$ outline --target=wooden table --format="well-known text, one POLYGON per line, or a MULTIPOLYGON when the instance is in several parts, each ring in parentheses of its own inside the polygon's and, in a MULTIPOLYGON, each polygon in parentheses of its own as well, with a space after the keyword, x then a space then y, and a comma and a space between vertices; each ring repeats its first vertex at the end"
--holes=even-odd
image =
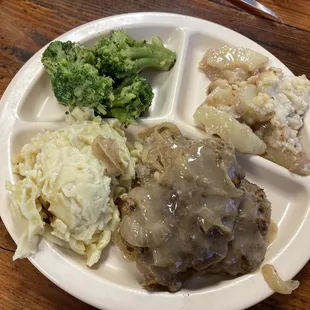
MULTIPOLYGON (((0 0, 0 92, 1 96, 13 77, 26 61, 44 45, 65 32, 75 27, 90 21, 107 16, 126 12, 149 11, 161 11, 185 14, 201 18, 224 25, 252 39, 263 46, 281 60, 296 74, 306 74, 310 79, 310 0, 267 0, 261 1, 279 14, 281 21, 274 22, 265 18, 247 13, 235 7, 224 0, 198 0, 182 1, 174 0, 106 1, 92 0, 82 1, 56 0, 52 1, 46 0, 21 1, 13 0, 0 0)), ((95 309, 71 296, 56 286, 37 271, 28 260, 19 260, 13 263, 12 256, 16 246, 10 237, 1 221, 0 222, 0 309, 63 309, 95 309)), ((301 287, 290 296, 275 295, 255 306, 250 309, 310 309, 310 262, 296 277, 301 283, 301 287)))

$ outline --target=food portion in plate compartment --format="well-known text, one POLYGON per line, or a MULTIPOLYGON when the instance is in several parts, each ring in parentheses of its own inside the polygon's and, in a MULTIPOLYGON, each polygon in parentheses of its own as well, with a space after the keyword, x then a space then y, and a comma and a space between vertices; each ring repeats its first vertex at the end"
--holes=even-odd
POLYGON ((114 196, 126 191, 130 188, 132 179, 135 175, 135 163, 127 147, 125 135, 117 124, 110 125, 98 117, 94 117, 90 111, 84 111, 77 108, 72 111, 69 117, 70 124, 66 127, 53 131, 45 131, 32 138, 29 143, 25 144, 19 153, 13 155, 13 172, 20 178, 14 185, 7 181, 6 186, 12 195, 12 215, 16 221, 21 220, 23 232, 13 259, 28 257, 37 251, 39 236, 43 236, 55 244, 71 249, 78 254, 87 257, 87 266, 91 266, 99 260, 102 250, 110 241, 112 232, 119 226, 119 212, 113 201, 114 196), (94 154, 93 149, 97 150, 99 146, 104 156, 99 157, 98 152, 94 154), (109 155, 114 156, 111 161, 109 155))
POLYGON ((263 154, 266 150, 266 145, 258 136, 254 134, 251 128, 241 123, 237 120, 229 113, 224 112, 220 110, 213 106, 206 104, 202 104, 196 111, 194 115, 195 120, 202 126, 203 126, 207 133, 211 135, 213 134, 217 134, 223 139, 228 142, 233 144, 237 150, 243 153, 256 154, 263 154))
POLYGON ((310 101, 310 81, 303 75, 298 77, 294 76, 285 76, 280 68, 267 67, 268 58, 247 48, 238 48, 225 46, 221 48, 208 50, 200 63, 200 69, 214 78, 207 90, 207 99, 196 111, 194 117, 198 124, 211 134, 215 133, 225 140, 234 144, 238 151, 245 153, 259 154, 297 174, 304 175, 310 175, 310 162, 304 151, 298 132, 303 125, 303 117, 308 108, 310 101))
POLYGON ((175 63, 176 59, 176 54, 170 50, 164 47, 162 43, 158 37, 153 37, 150 42, 136 40, 130 37, 123 31, 117 30, 119 31, 112 31, 110 36, 101 38, 96 44, 94 50, 97 60, 96 66, 102 74, 110 76, 115 80, 121 80, 128 76, 135 75, 148 68, 163 71, 169 71, 175 63))
POLYGON ((164 123, 145 130, 139 134, 142 141, 141 160, 136 165, 136 185, 127 193, 114 201, 121 211, 121 221, 117 243, 126 256, 136 262, 137 267, 145 278, 145 286, 149 289, 165 288, 171 291, 176 291, 180 289, 184 281, 193 276, 217 273, 232 275, 245 274, 257 269, 263 260, 267 249, 267 242, 266 238, 270 222, 271 206, 263 190, 245 179, 244 173, 236 160, 234 147, 217 136, 209 136, 202 140, 190 140, 184 137, 176 126, 170 123, 164 123))
POLYGON ((43 53, 42 62, 51 79, 52 88, 59 103, 71 109, 75 107, 85 107, 94 109, 96 113, 102 116, 113 117, 126 124, 132 123, 138 117, 147 111, 151 104, 154 96, 153 91, 147 80, 140 74, 143 69, 150 69, 168 71, 174 66, 176 59, 176 54, 163 46, 159 38, 154 37, 150 42, 136 40, 130 37, 122 30, 112 30, 109 36, 100 39, 93 48, 85 48, 80 44, 69 41, 65 42, 55 41, 51 43, 43 53))

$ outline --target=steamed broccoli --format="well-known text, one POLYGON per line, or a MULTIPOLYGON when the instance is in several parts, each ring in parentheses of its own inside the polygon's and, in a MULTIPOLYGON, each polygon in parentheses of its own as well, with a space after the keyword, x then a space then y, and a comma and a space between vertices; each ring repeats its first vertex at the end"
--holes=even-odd
POLYGON ((93 108, 103 115, 105 114, 105 106, 102 104, 104 100, 113 100, 113 80, 109 77, 100 76, 97 69, 89 64, 77 63, 68 63, 62 62, 57 68, 55 73, 51 77, 52 88, 57 99, 60 103, 71 108, 78 106, 83 107, 93 108))
POLYGON ((95 66, 92 65, 95 61, 93 53, 76 43, 55 41, 50 44, 43 54, 42 59, 43 64, 50 76, 52 86, 55 96, 60 103, 66 106, 73 108, 76 106, 85 106, 91 108, 96 108, 102 114, 106 113, 102 104, 103 100, 113 100, 113 80, 109 77, 101 76, 95 66))
POLYGON ((97 67, 101 73, 117 79, 122 79, 129 75, 136 74, 145 68, 149 68, 166 71, 170 70, 173 66, 176 60, 176 54, 170 50, 164 47, 160 40, 157 37, 152 39, 151 43, 147 43, 146 41, 140 41, 132 39, 122 30, 111 31, 110 36, 104 37, 96 43, 94 51, 97 57, 97 67))
POLYGON ((139 72, 145 68, 153 68, 159 70, 169 70, 174 65, 176 58, 175 53, 164 47, 158 38, 153 38, 152 42, 138 41, 131 38, 122 31, 112 31, 110 36, 102 38, 93 49, 88 49, 77 43, 56 41, 51 43, 43 53, 42 62, 51 79, 52 88, 59 103, 72 109, 77 106, 92 108, 97 114, 116 117, 123 123, 128 124, 147 111, 153 99, 153 91, 146 79, 140 76, 139 72))
POLYGON ((69 63, 86 63, 90 64, 95 65, 96 62, 96 58, 92 50, 85 48, 79 44, 69 41, 65 42, 53 41, 44 52, 42 56, 42 62, 45 68, 50 75, 56 72, 58 64, 63 61, 67 61, 69 63))
POLYGON ((117 118, 123 123, 127 124, 131 123, 138 117, 142 114, 146 112, 151 104, 154 95, 151 87, 145 78, 138 75, 127 77, 114 91, 114 100, 110 104, 107 109, 107 116, 111 116, 117 118))

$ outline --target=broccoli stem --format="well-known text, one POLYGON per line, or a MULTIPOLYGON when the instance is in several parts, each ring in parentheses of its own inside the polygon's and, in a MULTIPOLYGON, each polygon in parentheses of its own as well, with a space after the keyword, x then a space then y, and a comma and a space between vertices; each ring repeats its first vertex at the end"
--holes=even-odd
POLYGON ((175 62, 175 54, 169 50, 162 46, 152 44, 149 48, 145 47, 134 47, 130 48, 129 53, 130 58, 137 61, 137 65, 141 70, 148 67, 160 70, 164 70, 167 71, 171 69, 175 62))
POLYGON ((172 61, 168 61, 165 59, 144 58, 142 59, 137 60, 137 63, 141 71, 142 70, 146 68, 151 68, 164 71, 169 71, 173 65, 171 62, 172 61))

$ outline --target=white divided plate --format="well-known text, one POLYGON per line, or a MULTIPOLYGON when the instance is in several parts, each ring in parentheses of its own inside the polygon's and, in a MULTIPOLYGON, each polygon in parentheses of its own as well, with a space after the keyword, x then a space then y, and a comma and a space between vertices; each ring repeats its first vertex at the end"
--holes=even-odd
MULTIPOLYGON (((192 280, 180 291, 176 293, 158 292, 150 293, 141 288, 142 277, 133 264, 125 261, 116 247, 112 246, 104 251, 100 262, 93 270, 86 267, 84 258, 42 240, 37 253, 29 259, 47 277, 66 291, 80 299, 99 308, 109 310, 119 310, 124 308, 128 310, 189 309, 242 309, 258 302, 272 294, 259 271, 232 279, 215 276, 192 280)), ((88 46, 93 44, 101 35, 106 34, 112 29, 123 28, 136 39, 149 39, 153 36, 159 36, 165 45, 177 53, 177 63, 170 72, 155 72, 147 75, 156 95, 148 117, 141 119, 139 123, 147 126, 164 121, 174 121, 186 136, 199 137, 204 134, 194 127, 193 114, 196 108, 205 98, 205 90, 209 81, 206 76, 197 70, 197 64, 207 49, 219 47, 225 44, 248 47, 264 54, 270 58, 270 64, 282 68, 286 74, 292 74, 282 63, 266 50, 240 34, 218 25, 202 20, 186 16, 160 13, 138 13, 109 17, 83 25, 57 38, 63 41, 69 40, 78 41, 88 46)), ((11 236, 17 241, 21 232, 9 213, 9 197, 4 187, 5 180, 13 181, 10 161, 12 152, 18 151, 29 139, 42 129, 55 129, 64 125, 64 111, 53 95, 48 77, 40 62, 43 48, 27 62, 15 77, 4 94, 0 106, 1 119, 0 156, 1 171, 0 180, 0 199, 1 217, 11 236)), ((274 264, 284 279, 291 279, 304 265, 309 259, 310 249, 309 235, 310 231, 309 205, 310 185, 310 178, 290 174, 287 170, 257 156, 240 156, 239 160, 249 179, 265 189, 268 197, 272 204, 272 218, 280 226, 277 238, 267 251, 265 262, 274 264)), ((306 125, 303 129, 303 138, 308 148, 310 116, 308 112, 305 121, 306 125)))

